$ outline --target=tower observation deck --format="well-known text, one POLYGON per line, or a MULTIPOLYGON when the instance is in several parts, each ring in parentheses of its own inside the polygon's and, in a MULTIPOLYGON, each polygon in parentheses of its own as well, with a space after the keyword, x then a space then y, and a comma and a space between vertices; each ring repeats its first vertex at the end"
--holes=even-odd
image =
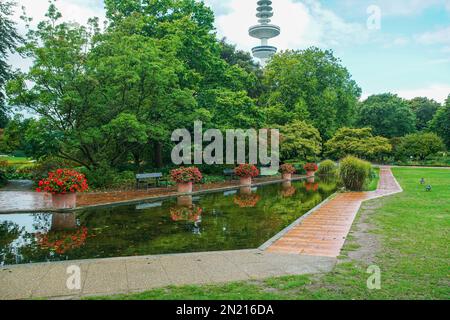
POLYGON ((253 48, 252 50, 253 56, 261 60, 262 64, 265 65, 268 59, 277 52, 277 48, 273 46, 268 45, 268 40, 272 38, 276 37, 280 35, 280 27, 272 24, 270 24, 273 14, 272 1, 268 0, 258 0, 257 3, 257 16, 259 24, 249 28, 249 34, 250 36, 261 40, 261 45, 253 48))

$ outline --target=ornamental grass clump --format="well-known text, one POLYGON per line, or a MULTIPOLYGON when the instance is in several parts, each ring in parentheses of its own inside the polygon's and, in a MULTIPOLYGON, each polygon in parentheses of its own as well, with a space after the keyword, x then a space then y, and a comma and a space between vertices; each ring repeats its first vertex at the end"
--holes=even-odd
POLYGON ((352 156, 349 156, 340 161, 340 168, 339 175, 342 182, 347 190, 356 191, 362 191, 365 185, 368 181, 370 179, 371 165, 370 163, 357 158, 352 156))
POLYGON ((330 160, 325 160, 319 164, 318 174, 321 175, 328 175, 335 174, 337 169, 337 167, 334 161, 330 160))

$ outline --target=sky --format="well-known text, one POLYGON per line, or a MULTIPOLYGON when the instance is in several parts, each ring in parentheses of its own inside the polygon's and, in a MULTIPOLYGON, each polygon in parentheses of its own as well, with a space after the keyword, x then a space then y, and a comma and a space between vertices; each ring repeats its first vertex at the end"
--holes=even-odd
MULTIPOLYGON (((273 0, 274 16, 271 23, 281 26, 281 35, 268 43, 282 49, 305 49, 311 46, 315 46, 325 49, 332 49, 362 89, 364 98, 372 94, 391 92, 408 99, 418 96, 424 96, 443 102, 450 93, 450 0, 273 0)), ((219 38, 225 37, 240 49, 249 50, 260 41, 248 36, 248 27, 257 24, 256 11, 256 0, 203 0, 216 14, 216 31, 219 38)), ((57 0, 56 4, 63 15, 63 19, 84 24, 89 17, 96 16, 105 19, 103 0, 57 0)), ((43 19, 48 5, 48 0, 16 0, 20 7, 25 6, 27 15, 34 18, 34 23, 43 19)), ((13 55, 10 59, 12 65, 17 68, 26 68, 31 63, 13 55)), ((21 31, 25 30, 23 24, 20 20, 21 10, 16 10, 14 18, 18 23, 21 31)))

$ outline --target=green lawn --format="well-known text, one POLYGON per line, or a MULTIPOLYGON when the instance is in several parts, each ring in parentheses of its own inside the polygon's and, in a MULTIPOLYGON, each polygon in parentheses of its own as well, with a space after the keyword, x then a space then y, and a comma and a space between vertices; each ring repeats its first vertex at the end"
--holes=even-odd
POLYGON ((0 161, 7 161, 9 165, 26 164, 30 164, 32 160, 31 158, 22 157, 4 156, 0 156, 0 161))
POLYGON ((333 272, 320 277, 316 276, 296 276, 269 279, 265 281, 232 283, 223 285, 170 287, 138 294, 103 297, 103 299, 241 299, 245 300, 258 299, 450 299, 450 271, 449 267, 450 255, 449 245, 450 215, 450 171, 442 169, 428 169, 394 168, 393 172, 404 189, 404 193, 366 203, 363 209, 380 241, 379 248, 372 263, 381 268, 381 290, 368 290, 366 284, 368 276, 366 272, 368 266, 366 262, 351 260, 346 257, 346 253, 359 247, 352 236, 346 244, 341 261, 333 272), (423 176, 434 189, 430 192, 426 192, 424 187, 418 183, 423 176))

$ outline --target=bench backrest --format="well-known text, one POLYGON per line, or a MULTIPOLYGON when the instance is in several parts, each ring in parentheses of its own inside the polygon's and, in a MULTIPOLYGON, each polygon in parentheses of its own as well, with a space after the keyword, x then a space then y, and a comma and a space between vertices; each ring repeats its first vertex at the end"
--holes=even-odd
POLYGON ((136 174, 136 179, 139 180, 146 179, 159 178, 163 177, 163 174, 161 173, 144 173, 142 174, 136 174))
POLYGON ((234 170, 232 169, 227 169, 223 170, 224 175, 234 175, 234 170))

